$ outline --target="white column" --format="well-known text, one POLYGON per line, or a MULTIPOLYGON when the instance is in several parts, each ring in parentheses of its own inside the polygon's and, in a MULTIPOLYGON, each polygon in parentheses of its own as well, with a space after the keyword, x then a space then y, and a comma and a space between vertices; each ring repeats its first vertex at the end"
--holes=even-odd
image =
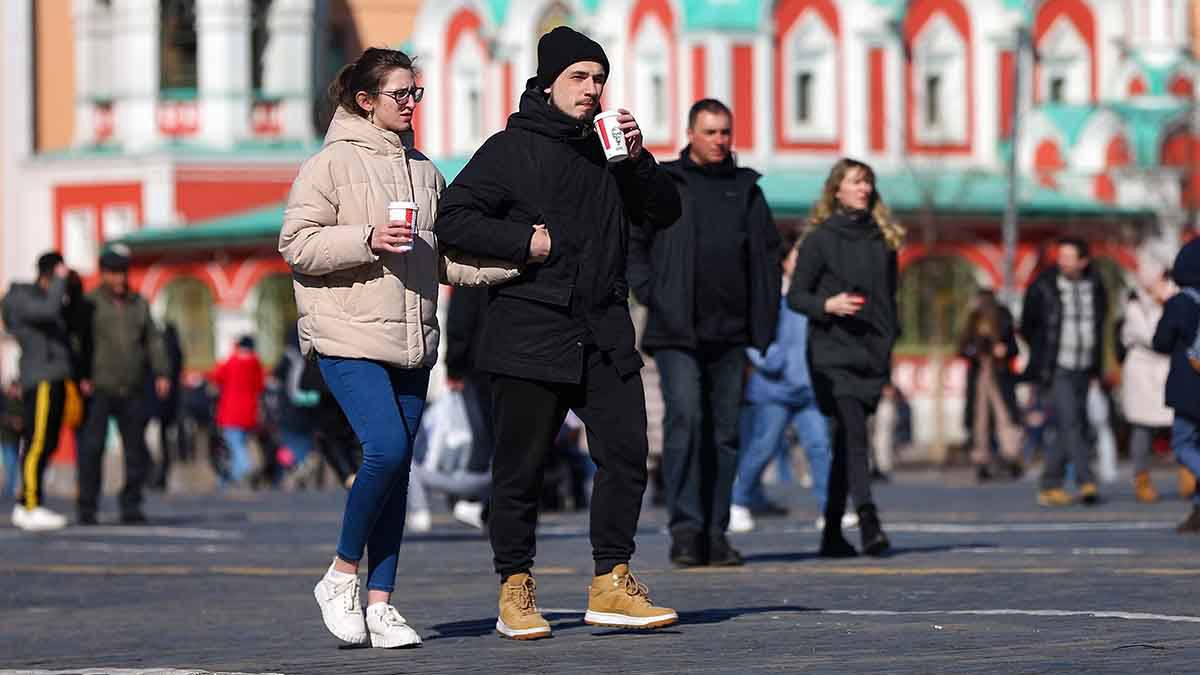
POLYGON ((251 81, 250 76, 250 11, 249 0, 196 0, 196 26, 198 45, 198 99, 200 119, 200 137, 207 144, 218 146, 231 146, 248 135, 250 118, 251 81))
POLYGON ((263 58, 262 94, 265 98, 279 100, 283 137, 308 140, 314 135, 312 115, 314 58, 313 44, 314 26, 314 0, 274 0, 269 11, 267 27, 268 36, 263 58))
POLYGON ((96 132, 97 101, 111 99, 111 21, 110 8, 94 0, 73 0, 73 31, 75 39, 75 117, 73 144, 77 146, 91 145, 97 141, 96 132))
POLYGON ((842 108, 842 153, 851 157, 865 157, 868 153, 868 141, 871 109, 869 103, 869 93, 870 81, 867 54, 868 44, 862 34, 843 30, 840 48, 841 66, 842 108))
POLYGON ((135 151, 154 145, 159 137, 156 115, 160 76, 160 53, 159 0, 112 0, 112 63, 120 67, 120 77, 114 78, 113 87, 115 127, 114 136, 126 149, 135 151))

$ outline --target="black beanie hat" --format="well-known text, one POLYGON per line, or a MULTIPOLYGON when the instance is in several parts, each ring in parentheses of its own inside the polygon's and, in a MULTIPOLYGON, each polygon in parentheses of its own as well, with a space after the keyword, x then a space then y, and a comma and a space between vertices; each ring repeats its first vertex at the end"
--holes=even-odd
POLYGON ((602 46, 588 37, 566 26, 560 26, 545 34, 539 39, 538 47, 537 83, 540 89, 548 88, 566 68, 575 63, 583 61, 592 61, 600 64, 607 74, 611 68, 602 46))

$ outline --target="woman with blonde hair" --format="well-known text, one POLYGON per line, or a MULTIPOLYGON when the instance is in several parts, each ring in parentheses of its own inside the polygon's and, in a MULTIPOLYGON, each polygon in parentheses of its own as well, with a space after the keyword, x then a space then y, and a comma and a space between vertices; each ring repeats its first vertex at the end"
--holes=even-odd
POLYGON ((413 441, 421 423, 430 371, 436 360, 440 332, 436 316, 439 278, 456 285, 483 285, 515 277, 520 271, 514 266, 486 268, 452 261, 439 252, 432 224, 446 181, 430 160, 412 147, 412 116, 425 90, 417 85, 413 61, 401 51, 371 48, 340 71, 329 92, 337 107, 321 150, 303 165, 291 189, 278 248, 293 272, 301 352, 316 360, 326 383, 362 445, 363 459, 348 496, 335 559, 314 590, 326 627, 341 640, 384 648, 420 645, 420 638, 390 603, 404 526, 413 441), (360 605, 357 571, 365 548, 368 560, 366 612, 360 605), (409 202, 408 206, 389 207, 394 201, 409 202))
POLYGON ((809 233, 801 245, 787 299, 791 308, 808 316, 810 322, 809 355, 814 392, 822 412, 830 421, 833 453, 820 554, 827 557, 852 557, 858 553, 844 538, 841 527, 848 492, 853 499, 859 515, 863 553, 876 556, 886 553, 891 545, 882 528, 871 492, 868 464, 869 446, 866 421, 879 402, 884 385, 890 382, 892 349, 900 330, 896 306, 897 274, 897 253, 906 231, 895 223, 875 188, 875 174, 867 164, 846 158, 835 163, 809 219, 809 233))

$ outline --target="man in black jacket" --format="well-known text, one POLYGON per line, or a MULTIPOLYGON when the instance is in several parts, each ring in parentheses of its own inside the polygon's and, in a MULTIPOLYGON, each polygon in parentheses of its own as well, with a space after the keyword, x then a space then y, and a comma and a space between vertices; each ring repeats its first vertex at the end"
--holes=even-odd
POLYGON ((627 298, 626 261, 630 228, 667 226, 679 217, 678 193, 642 144, 641 130, 626 110, 617 119, 629 146, 629 159, 609 164, 592 126, 610 66, 600 45, 572 29, 559 27, 539 40, 537 77, 532 78, 505 130, 489 138, 443 194, 435 229, 442 243, 465 251, 526 265, 520 278, 491 290, 476 366, 492 375, 495 454, 489 526, 497 573, 501 575, 499 633, 518 640, 548 637, 551 629, 535 608, 532 570, 543 460, 570 408, 587 426, 589 449, 598 468, 592 502, 591 537, 596 568, 585 621, 593 624, 648 628, 676 622, 675 611, 654 606, 628 569, 646 480, 647 443, 645 401, 627 298))
POLYGON ((779 247, 781 241, 753 169, 738 168, 731 154, 732 114, 724 104, 711 98, 694 103, 689 114, 688 141, 678 160, 663 164, 682 194, 683 214, 677 225, 659 232, 636 227, 630 242, 629 282, 637 298, 650 310, 642 347, 653 355, 661 372, 665 407, 663 465, 672 540, 670 559, 677 565, 741 565, 742 558, 726 539, 732 488, 738 461, 738 422, 747 344, 765 351, 775 335, 780 303, 779 247))
POLYGON ((1099 498, 1091 467, 1086 432, 1088 422, 1086 400, 1091 380, 1101 374, 1104 328, 1108 302, 1102 281, 1091 265, 1087 242, 1072 238, 1064 238, 1058 242, 1057 265, 1040 274, 1027 291, 1023 305, 1020 331, 1030 347, 1030 357, 1024 376, 1042 387, 1052 407, 1057 431, 1057 442, 1048 449, 1037 502, 1044 506, 1066 506, 1073 501, 1063 489, 1068 461, 1073 464, 1082 502, 1088 505, 1098 504, 1099 498))

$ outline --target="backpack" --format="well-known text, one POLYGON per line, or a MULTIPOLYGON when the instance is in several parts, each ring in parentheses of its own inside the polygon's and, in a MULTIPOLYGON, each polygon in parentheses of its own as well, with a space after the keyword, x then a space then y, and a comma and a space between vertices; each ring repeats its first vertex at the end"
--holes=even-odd
MULTIPOLYGON (((1191 345, 1187 351, 1187 358, 1194 370, 1200 372, 1200 325, 1198 325, 1191 345)), ((1200 291, 1194 288, 1186 287, 1180 290, 1189 297, 1194 302, 1200 305, 1200 291)))

